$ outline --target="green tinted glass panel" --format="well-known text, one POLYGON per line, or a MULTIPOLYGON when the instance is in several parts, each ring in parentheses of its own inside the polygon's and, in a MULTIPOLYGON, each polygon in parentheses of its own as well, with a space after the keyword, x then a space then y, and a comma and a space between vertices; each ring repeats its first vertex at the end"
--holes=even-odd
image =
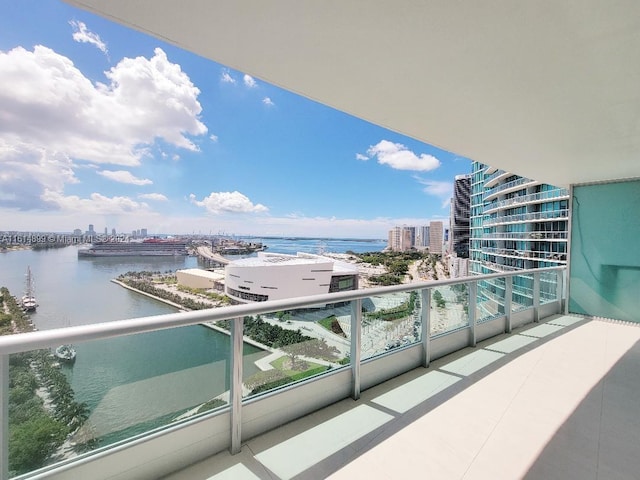
POLYGON ((570 311, 573 312, 622 320, 640 322, 640 250, 638 246, 640 242, 640 181, 623 182, 575 187, 573 191, 570 278, 570 311))

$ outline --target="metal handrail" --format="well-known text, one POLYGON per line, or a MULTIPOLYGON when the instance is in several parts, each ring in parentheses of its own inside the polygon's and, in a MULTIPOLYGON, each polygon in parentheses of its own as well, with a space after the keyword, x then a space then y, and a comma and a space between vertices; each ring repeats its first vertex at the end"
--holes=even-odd
MULTIPOLYGON (((63 344, 111 338, 166 329, 187 326, 210 321, 232 320, 230 333, 232 345, 230 368, 231 387, 228 408, 230 412, 231 425, 229 446, 231 453, 238 453, 241 447, 242 435, 241 411, 243 406, 242 385, 243 317, 338 302, 351 302, 351 345, 350 349, 351 397, 357 399, 360 395, 361 337, 361 300, 373 296, 403 292, 420 291, 423 306, 421 318, 423 357, 423 365, 428 366, 430 355, 429 344, 433 337, 430 327, 430 290, 439 287, 468 283, 469 293, 468 324, 464 326, 470 329, 470 346, 476 346, 476 311, 478 282, 504 277, 508 296, 505 300, 507 331, 510 331, 511 305, 511 276, 532 275, 534 284, 532 306, 534 313, 534 321, 538 321, 540 275, 544 272, 557 272, 559 285, 562 273, 567 267, 561 266, 473 276, 453 279, 415 283, 262 302, 203 310, 146 317, 10 335, 0 337, 0 480, 8 479, 8 443, 9 355, 63 344)), ((453 332, 444 332, 437 335, 446 335, 453 332)))
POLYGON ((521 275, 528 273, 561 270, 564 266, 527 270, 520 270, 516 273, 512 272, 503 272, 478 276, 406 284, 317 295, 231 306, 202 310, 145 317, 25 333, 4 336, 0 336, 0 355, 11 354, 49 347, 61 344, 104 339, 198 324, 211 321, 227 320, 247 316, 300 308, 326 303, 335 303, 367 298, 371 296, 411 291, 478 281, 494 278, 521 275))

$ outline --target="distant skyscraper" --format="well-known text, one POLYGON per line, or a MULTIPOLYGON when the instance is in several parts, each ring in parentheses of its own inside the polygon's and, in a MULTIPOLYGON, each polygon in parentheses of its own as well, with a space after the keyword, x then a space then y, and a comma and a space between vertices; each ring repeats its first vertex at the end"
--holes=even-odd
POLYGON ((471 175, 459 175, 455 177, 454 186, 454 193, 451 205, 451 243, 453 252, 460 258, 469 258, 470 218, 470 204, 471 182, 471 175))
POLYGON ((140 230, 140 235, 143 237, 147 237, 147 230, 148 229, 144 228, 140 230))
POLYGON ((429 227, 429 249, 430 253, 437 254, 442 254, 443 239, 443 221, 431 221, 429 227))
POLYGON ((388 242, 388 247, 393 251, 398 251, 400 252, 409 250, 414 247, 415 237, 415 227, 401 227, 397 226, 389 231, 388 242))
POLYGON ((429 226, 421 226, 417 228, 416 243, 416 247, 420 247, 425 248, 429 247, 430 238, 429 235, 429 226))
POLYGON ((79 229, 74 229, 73 233, 75 236, 79 236, 82 235, 82 231, 79 229))
POLYGON ((114 228, 112 228, 112 236, 116 236, 116 229, 114 228))
POLYGON ((108 233, 108 227, 105 227, 104 230, 104 235, 106 236, 108 233))
POLYGON ((94 236, 96 233, 94 230, 94 226, 93 224, 89 224, 88 226, 88 230, 86 231, 86 235, 94 236))

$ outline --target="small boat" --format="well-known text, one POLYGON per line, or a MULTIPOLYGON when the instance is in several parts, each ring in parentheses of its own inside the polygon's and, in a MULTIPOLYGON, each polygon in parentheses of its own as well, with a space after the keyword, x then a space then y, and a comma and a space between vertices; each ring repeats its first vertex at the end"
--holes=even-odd
POLYGON ((75 361, 76 357, 76 352, 72 345, 68 344, 64 344, 56 348, 54 353, 57 358, 64 362, 71 363, 75 361))
POLYGON ((25 284, 25 293, 21 299, 21 304, 23 309, 27 312, 31 312, 35 311, 37 307, 37 303, 34 295, 34 291, 33 278, 31 272, 30 267, 27 267, 27 270, 25 284))

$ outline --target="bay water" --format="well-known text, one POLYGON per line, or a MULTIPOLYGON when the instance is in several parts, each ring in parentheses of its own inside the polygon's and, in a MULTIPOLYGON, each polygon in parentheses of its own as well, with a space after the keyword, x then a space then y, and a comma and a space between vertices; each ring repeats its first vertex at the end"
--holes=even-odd
MULTIPOLYGON (((97 439, 99 445, 106 445, 164 424, 177 415, 224 392, 229 388, 228 369, 230 342, 225 334, 197 325, 75 345, 77 356, 75 364, 62 366, 75 392, 77 401, 86 403, 90 411, 87 435, 97 439)), ((30 267, 35 283, 35 294, 40 307, 30 317, 38 329, 42 330, 172 313, 178 311, 173 307, 115 285, 110 280, 127 271, 171 271, 199 266, 196 257, 164 257, 78 258, 76 245, 60 249, 12 251, 0 254, 0 286, 6 286, 15 297, 23 295, 26 267, 30 267)), ((337 239, 273 238, 250 238, 264 243, 270 252, 285 253, 354 252, 379 251, 386 247, 386 242, 337 239)), ((245 378, 257 371, 254 361, 267 354, 253 346, 244 344, 244 366, 245 378)))

